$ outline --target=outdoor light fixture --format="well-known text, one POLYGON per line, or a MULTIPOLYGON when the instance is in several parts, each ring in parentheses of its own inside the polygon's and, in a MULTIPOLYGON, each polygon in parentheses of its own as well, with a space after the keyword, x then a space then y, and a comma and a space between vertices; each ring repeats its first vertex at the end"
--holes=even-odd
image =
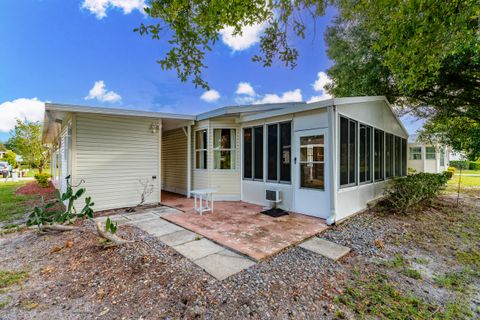
POLYGON ((159 124, 155 122, 151 124, 150 128, 152 132, 153 133, 157 133, 159 129, 159 124))

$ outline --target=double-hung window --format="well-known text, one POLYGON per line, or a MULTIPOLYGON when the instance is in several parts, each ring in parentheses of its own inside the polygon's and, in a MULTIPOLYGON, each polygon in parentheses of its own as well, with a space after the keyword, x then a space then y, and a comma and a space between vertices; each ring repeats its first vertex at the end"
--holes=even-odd
POLYGON ((435 160, 436 158, 436 151, 435 147, 426 147, 426 150, 425 159, 430 160, 435 160))
POLYGON ((445 150, 446 149, 442 148, 440 150, 440 166, 445 166, 445 150))
POLYGON ((362 183, 371 181, 372 161, 372 150, 371 152, 372 145, 371 141, 372 137, 372 127, 364 125, 365 124, 360 124, 359 127, 360 132, 359 133, 359 145, 360 151, 359 149, 360 171, 360 182, 362 183))
POLYGON ((257 126, 259 127, 247 128, 243 129, 243 178, 246 179, 263 180, 263 126, 257 126))
POLYGON ((235 169, 236 165, 235 157, 236 153, 236 129, 214 129, 214 139, 213 143, 214 149, 214 169, 235 169))
POLYGON ((374 167, 375 165, 374 173, 375 171, 374 177, 376 181, 383 180, 384 176, 384 133, 382 130, 376 129, 374 131, 374 167))
POLYGON ((195 168, 198 169, 207 169, 207 143, 208 139, 207 138, 208 136, 206 128, 202 130, 200 130, 196 131, 195 136, 195 168))
POLYGON ((356 178, 357 154, 357 122, 353 120, 344 117, 340 117, 340 186, 344 186, 353 185, 357 182, 356 178))
POLYGON ((267 180, 273 182, 290 182, 291 178, 291 169, 290 165, 291 151, 291 122, 286 122, 284 123, 267 125, 267 132, 268 136, 267 141, 267 180))
POLYGON ((422 148, 420 147, 410 147, 409 149, 410 153, 409 158, 411 160, 421 160, 422 158, 422 148))

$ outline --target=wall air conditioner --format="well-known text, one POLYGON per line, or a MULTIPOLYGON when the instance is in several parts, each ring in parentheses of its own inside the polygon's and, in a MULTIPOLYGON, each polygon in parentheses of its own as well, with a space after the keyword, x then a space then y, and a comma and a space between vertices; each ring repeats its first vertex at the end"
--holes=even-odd
POLYGON ((266 200, 275 203, 279 203, 281 202, 280 191, 276 190, 266 190, 266 200))

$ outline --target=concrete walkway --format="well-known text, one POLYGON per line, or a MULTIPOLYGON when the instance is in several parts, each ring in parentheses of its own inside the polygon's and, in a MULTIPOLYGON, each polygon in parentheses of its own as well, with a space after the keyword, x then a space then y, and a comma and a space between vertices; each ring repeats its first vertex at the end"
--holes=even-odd
MULTIPOLYGON (((171 247, 184 256, 192 261, 218 280, 223 280, 241 271, 254 265, 255 262, 247 258, 221 246, 195 233, 162 219, 162 216, 169 215, 181 212, 171 207, 159 207, 140 213, 121 214, 109 216, 111 220, 118 223, 118 225, 127 224, 135 226, 158 238, 162 242, 171 247)), ((94 219, 102 222, 106 221, 107 217, 101 217, 94 219)))

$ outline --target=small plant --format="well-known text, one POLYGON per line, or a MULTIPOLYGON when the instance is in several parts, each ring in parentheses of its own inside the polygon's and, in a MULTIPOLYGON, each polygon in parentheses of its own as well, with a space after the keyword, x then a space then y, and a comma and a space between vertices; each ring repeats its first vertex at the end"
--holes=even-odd
POLYGON ((460 292, 465 292, 468 288, 468 286, 472 279, 473 273, 472 269, 467 268, 459 272, 450 272, 443 275, 434 277, 434 281, 438 286, 452 290, 460 292))
POLYGON ((34 176, 34 177, 36 181, 41 187, 45 188, 49 187, 49 182, 50 174, 46 173, 36 173, 34 176))
POLYGON ((456 171, 456 168, 451 166, 450 165, 447 169, 447 171, 449 171, 453 173, 454 175, 456 171))
POLYGON ((416 169, 409 167, 408 166, 407 173, 408 175, 412 175, 416 173, 417 171, 416 169))
POLYGON ((448 171, 444 171, 444 175, 446 176, 448 180, 452 179, 453 175, 453 172, 446 170, 448 171))
POLYGON ((139 206, 140 206, 145 203, 146 199, 153 193, 154 189, 153 179, 148 178, 146 179, 139 179, 139 182, 141 186, 140 193, 140 201, 138 205, 139 206))
POLYGON ((418 271, 414 269, 410 268, 407 268, 403 270, 403 274, 413 279, 414 279, 418 280, 422 278, 421 273, 418 271))
POLYGON ((0 289, 4 288, 21 283, 24 280, 29 276, 28 272, 20 271, 22 272, 8 271, 0 271, 0 289))
POLYGON ((106 221, 105 227, 105 231, 108 232, 112 233, 110 234, 115 234, 117 230, 117 223, 115 223, 108 217, 106 221))

